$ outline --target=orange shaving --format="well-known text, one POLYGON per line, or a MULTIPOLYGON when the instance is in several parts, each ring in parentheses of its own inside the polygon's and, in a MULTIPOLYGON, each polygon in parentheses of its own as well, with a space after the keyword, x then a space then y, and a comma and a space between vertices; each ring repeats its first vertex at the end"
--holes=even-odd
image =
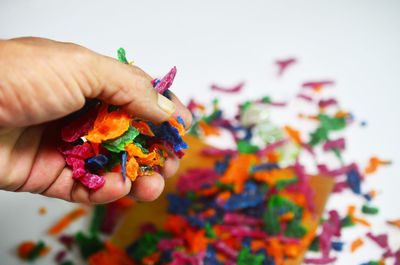
POLYGON ((336 118, 345 118, 349 116, 349 113, 339 110, 334 116, 336 118))
POLYGON ((359 238, 355 240, 351 243, 351 252, 354 252, 365 243, 363 241, 361 238, 359 238))
POLYGON ((207 247, 208 241, 205 235, 205 230, 198 230, 197 232, 192 230, 193 229, 187 229, 185 235, 185 240, 188 244, 189 252, 192 253, 196 253, 200 251, 205 250, 207 247))
POLYGON ((215 209, 211 208, 207 209, 207 210, 203 212, 205 217, 208 218, 214 216, 216 213, 215 209))
POLYGON ((230 161, 227 169, 220 179, 221 183, 228 184, 234 184, 234 193, 238 193, 243 191, 244 183, 249 177, 249 173, 250 167, 256 160, 256 156, 253 154, 240 154, 238 157, 234 158, 230 161))
POLYGON ((224 200, 224 201, 229 199, 231 195, 232 194, 228 191, 224 191, 220 193, 219 192, 218 199, 224 200))
POLYGON ((21 243, 18 248, 18 256, 22 259, 27 259, 27 258, 29 254, 34 248, 36 244, 35 243, 35 242, 30 241, 26 241, 21 243))
POLYGON ((164 229, 169 232, 175 235, 175 236, 179 236, 183 234, 188 227, 188 225, 185 219, 178 215, 168 214, 167 219, 167 220, 164 225, 164 229))
POLYGON ((47 212, 46 208, 45 207, 41 207, 39 210, 39 214, 41 215, 45 215, 47 212))
POLYGON ((285 255, 291 258, 296 258, 299 254, 301 250, 301 246, 297 244, 286 244, 283 246, 283 250, 285 254, 285 255))
POLYGON ((51 250, 51 248, 47 246, 46 246, 40 251, 39 256, 40 257, 42 257, 49 253, 51 250))
POLYGON ((290 168, 282 168, 282 169, 262 170, 258 171, 254 173, 254 179, 265 182, 270 185, 273 186, 278 181, 285 180, 289 180, 295 178, 295 172, 290 168))
POLYGON ((300 133, 299 131, 294 129, 289 126, 284 126, 284 129, 288 135, 296 144, 301 145, 302 141, 301 140, 300 133))
POLYGON ((288 199, 292 201, 298 205, 304 207, 306 210, 307 200, 305 194, 300 192, 296 193, 297 192, 289 192, 283 189, 284 190, 280 191, 279 195, 288 199))
POLYGON ((293 212, 288 212, 284 214, 279 217, 280 222, 285 221, 289 221, 293 219, 295 215, 294 214, 293 212))
POLYGON ((209 188, 196 191, 196 194, 200 196, 211 196, 215 194, 219 191, 219 188, 217 187, 211 187, 209 188))
POLYGON ((178 131, 180 136, 183 136, 185 133, 186 132, 184 127, 183 124, 182 124, 173 118, 169 118, 168 121, 172 127, 176 128, 178 131))
POLYGON ((321 84, 319 85, 317 85, 313 86, 313 90, 318 93, 322 91, 323 87, 323 85, 321 84))
POLYGON ((118 164, 112 168, 111 172, 121 172, 121 164, 118 164))
POLYGON ((282 265, 284 260, 284 255, 283 248, 281 244, 278 239, 274 238, 268 243, 267 248, 267 253, 274 258, 275 262, 276 265, 282 265))
POLYGON ((252 251, 254 251, 254 252, 260 249, 266 249, 266 245, 267 246, 265 241, 263 240, 255 239, 251 241, 251 245, 250 246, 252 251))
POLYGON ((309 119, 314 120, 319 120, 318 116, 309 115, 305 115, 300 113, 299 115, 298 113, 298 117, 301 118, 309 119))
POLYGON ((147 265, 153 265, 157 264, 158 260, 159 262, 160 256, 160 252, 156 252, 152 254, 147 256, 142 259, 142 264, 147 265))
POLYGON ((86 214, 87 210, 85 208, 81 207, 80 207, 73 210, 65 216, 55 225, 49 230, 49 234, 52 235, 56 235, 63 231, 66 228, 74 221, 85 214, 86 214))
POLYGON ((270 152, 266 154, 268 161, 268 162, 273 163, 275 163, 279 161, 281 156, 279 153, 274 152, 270 152))
POLYGON ((118 248, 111 244, 108 240, 105 244, 105 249, 101 249, 103 250, 97 252, 88 258, 88 263, 91 265, 107 265, 112 264, 135 265, 135 264, 132 260, 126 253, 126 252, 118 248))
POLYGON ((154 136, 154 134, 151 129, 150 126, 146 123, 142 121, 132 121, 131 124, 134 127, 142 134, 150 136, 154 136))
POLYGON ((350 205, 349 207, 348 205, 347 215, 354 216, 355 210, 356 210, 356 206, 352 205, 350 205))
POLYGON ((138 163, 134 157, 131 157, 128 161, 126 167, 126 175, 131 181, 135 181, 138 175, 139 164, 138 163))
POLYGON ((99 113, 95 121, 94 126, 88 133, 88 135, 84 137, 91 142, 96 143, 100 143, 103 141, 116 138, 120 136, 129 129, 130 122, 130 118, 128 114, 123 110, 115 111, 108 113, 106 104, 100 108, 99 113))
POLYGON ((220 135, 220 131, 216 128, 213 127, 209 125, 205 122, 203 121, 199 121, 197 124, 201 129, 205 136, 214 135, 218 136, 220 135))
POLYGON ((399 228, 400 228, 400 219, 396 219, 398 220, 388 221, 387 222, 387 223, 395 226, 399 228))
POLYGON ((364 172, 366 173, 364 174, 369 174, 373 173, 377 170, 379 166, 388 164, 390 162, 386 161, 383 161, 376 157, 371 157, 369 161, 369 165, 366 168, 364 172))
POLYGON ((371 224, 367 221, 364 219, 358 218, 353 216, 352 219, 352 221, 363 225, 369 227, 371 227, 371 224))
POLYGON ((99 155, 99 143, 97 143, 91 142, 90 144, 96 156, 99 155))

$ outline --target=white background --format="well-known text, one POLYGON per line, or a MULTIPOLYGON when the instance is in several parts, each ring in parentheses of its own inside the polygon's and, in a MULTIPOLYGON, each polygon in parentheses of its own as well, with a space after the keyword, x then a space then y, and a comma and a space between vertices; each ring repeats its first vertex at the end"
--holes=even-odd
MULTIPOLYGON (((100 53, 115 57, 117 48, 124 47, 127 51, 127 56, 153 76, 161 77, 175 64, 179 70, 172 90, 186 103, 191 96, 205 102, 220 94, 210 93, 209 86, 213 81, 228 86, 244 80, 246 84, 244 93, 226 100, 224 106, 233 109, 235 101, 270 94, 275 98, 284 100, 294 95, 304 80, 329 78, 337 81, 331 92, 340 100, 343 107, 352 111, 358 122, 365 119, 369 125, 365 128, 356 125, 346 131, 348 149, 344 156, 347 161, 359 161, 363 168, 371 155, 393 160, 393 166, 382 169, 367 179, 367 187, 381 191, 374 203, 381 211, 380 215, 369 219, 373 224, 373 232, 390 232, 390 244, 397 250, 400 246, 400 231, 384 224, 387 219, 400 218, 399 138, 400 134, 399 116, 400 112, 400 1, 369 0, 357 1, 282 1, 237 0, 223 1, 153 1, 58 1, 50 0, 28 1, 0 0, 0 38, 9 38, 21 36, 37 36, 78 43, 100 53), (282 78, 277 79, 274 59, 296 56, 300 62, 288 70, 282 78)), ((34 195, 0 192, 0 252, 1 264, 21 264, 12 255, 13 249, 21 240, 45 238, 47 242, 52 243, 44 234, 50 225, 73 206, 68 203, 34 195), (47 206, 48 214, 44 216, 37 215, 40 206, 47 206)), ((368 242, 354 254, 340 253, 338 264, 358 264, 380 257, 381 250, 372 243, 368 242)), ((331 198, 328 208, 345 209, 350 202, 361 206, 362 201, 347 192, 331 198)), ((343 238, 350 242, 367 231, 362 226, 345 231, 343 238)), ((50 256, 38 263, 54 264, 50 256)), ((84 219, 75 226, 84 225, 84 219)))

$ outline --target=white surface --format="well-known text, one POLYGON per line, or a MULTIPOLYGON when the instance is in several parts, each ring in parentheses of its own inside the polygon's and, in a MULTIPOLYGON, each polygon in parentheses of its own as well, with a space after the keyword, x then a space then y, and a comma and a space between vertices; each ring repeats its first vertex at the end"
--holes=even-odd
MULTIPOLYGON (((375 232, 390 232, 392 247, 400 248, 400 232, 383 224, 385 219, 400 218, 399 142, 400 128, 399 120, 400 108, 399 100, 400 92, 400 2, 379 0, 347 1, 256 1, 214 1, 57 1, 51 0, 27 1, 1 0, 0 5, 0 39, 31 35, 78 43, 103 54, 115 57, 118 47, 125 47, 129 58, 153 76, 162 76, 175 64, 178 68, 178 74, 172 90, 186 102, 192 95, 204 102, 220 94, 211 93, 208 88, 209 84, 215 81, 223 85, 232 85, 239 81, 246 80, 245 92, 228 100, 224 105, 234 106, 233 102, 268 94, 279 99, 287 98, 295 93, 302 82, 311 79, 331 78, 338 81, 332 92, 340 99, 343 107, 352 111, 359 120, 367 119, 368 125, 365 129, 355 126, 347 131, 348 149, 344 158, 349 161, 355 160, 364 165, 372 154, 395 161, 393 166, 379 170, 378 174, 368 177, 367 185, 382 192, 374 202, 381 210, 380 216, 372 218, 375 232), (275 75, 274 59, 295 56, 301 61, 292 68, 279 80, 275 75)), ((2 264, 21 264, 10 253, 13 247, 23 240, 43 238, 44 232, 55 220, 73 206, 67 203, 28 194, 16 194, 0 192, 0 255, 2 264), (50 210, 46 216, 37 215, 39 206, 45 206, 50 210)), ((356 254, 341 253, 337 264, 355 264, 379 258, 381 251, 371 243, 366 243, 356 254)), ((329 207, 335 208, 353 203, 360 204, 361 200, 351 201, 353 196, 346 193, 330 198, 329 207)), ((346 230, 344 239, 352 240, 366 232, 361 228, 346 230)), ((40 263, 52 265, 52 256, 40 263)))

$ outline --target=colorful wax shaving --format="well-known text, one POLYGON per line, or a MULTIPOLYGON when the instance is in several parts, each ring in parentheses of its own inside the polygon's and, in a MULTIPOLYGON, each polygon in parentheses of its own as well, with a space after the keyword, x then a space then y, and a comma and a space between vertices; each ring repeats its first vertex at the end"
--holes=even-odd
MULTIPOLYGON (((98 189, 102 187, 106 180, 101 174, 108 171, 121 172, 123 179, 127 177, 132 181, 141 176, 151 174, 155 171, 160 172, 168 155, 168 149, 179 157, 183 155, 181 150, 188 148, 181 137, 186 133, 182 120, 179 116, 177 121, 172 118, 160 124, 155 124, 150 122, 132 118, 129 114, 118 106, 109 105, 95 100, 90 100, 83 109, 67 117, 67 124, 61 129, 61 138, 66 143, 59 147, 59 151, 65 158, 66 164, 72 168, 72 176, 87 188, 92 189, 98 189)), ((176 67, 173 67, 169 73, 160 80, 156 79, 151 83, 160 94, 167 94, 176 74, 176 67)), ((118 57, 121 62, 128 64, 125 52, 121 47, 118 51, 118 57)))

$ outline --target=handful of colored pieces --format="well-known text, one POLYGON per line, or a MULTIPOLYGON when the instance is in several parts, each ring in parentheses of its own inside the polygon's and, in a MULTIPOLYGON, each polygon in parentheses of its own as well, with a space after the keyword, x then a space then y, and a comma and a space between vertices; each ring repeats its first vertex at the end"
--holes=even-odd
MULTIPOLYGON (((61 137, 64 142, 58 149, 65 158, 66 163, 73 169, 72 177, 90 189, 97 189, 103 186, 106 180, 100 174, 104 172, 121 172, 124 179, 128 177, 132 182, 138 177, 160 171, 168 154, 167 149, 181 158, 183 154, 182 149, 188 148, 186 144, 181 138, 185 133, 184 123, 180 117, 176 120, 172 118, 160 124, 155 124, 151 122, 133 118, 119 106, 110 105, 94 99, 86 104, 82 109, 66 118, 66 124, 61 131, 61 137)), ((171 86, 176 73, 175 67, 161 80, 156 79, 152 81, 154 88, 164 96, 169 97, 169 87, 171 86)), ((128 63, 125 56, 125 52, 122 48, 118 50, 119 60, 124 63, 128 63)))

